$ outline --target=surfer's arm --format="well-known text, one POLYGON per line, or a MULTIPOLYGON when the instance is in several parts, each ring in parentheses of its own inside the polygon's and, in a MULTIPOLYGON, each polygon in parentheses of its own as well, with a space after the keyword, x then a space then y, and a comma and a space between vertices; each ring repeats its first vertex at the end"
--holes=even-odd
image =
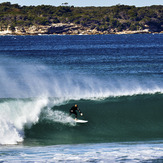
POLYGON ((77 109, 79 112, 82 117, 83 115, 83 114, 78 107, 77 109))

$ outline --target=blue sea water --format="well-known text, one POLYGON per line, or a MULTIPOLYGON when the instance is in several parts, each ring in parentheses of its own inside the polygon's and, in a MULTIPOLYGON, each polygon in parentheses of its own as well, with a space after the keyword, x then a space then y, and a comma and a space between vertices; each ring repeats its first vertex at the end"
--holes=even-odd
POLYGON ((139 34, 137 35, 101 35, 59 36, 55 35, 35 36, 0 36, 0 139, 0 161, 3 162, 163 162, 163 54, 163 34, 139 34), (74 121, 73 116, 69 117, 69 110, 76 102, 85 116, 77 118, 89 120, 87 124, 78 124, 74 121))

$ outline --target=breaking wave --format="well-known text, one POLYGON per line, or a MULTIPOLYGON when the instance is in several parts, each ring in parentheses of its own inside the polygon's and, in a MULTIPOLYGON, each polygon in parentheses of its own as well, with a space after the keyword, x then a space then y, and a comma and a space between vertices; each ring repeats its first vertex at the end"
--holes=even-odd
POLYGON ((158 116, 162 115, 162 96, 163 90, 161 78, 149 78, 148 76, 142 77, 129 75, 126 77, 117 75, 103 76, 97 76, 85 74, 79 75, 64 71, 58 71, 44 65, 37 64, 37 66, 27 64, 27 63, 19 64, 14 60, 9 59, 8 62, 12 62, 12 64, 8 66, 0 65, 0 77, 1 75, 0 86, 0 144, 16 144, 20 142, 27 142, 32 139, 36 139, 38 141, 43 139, 43 144, 47 143, 47 138, 52 144, 69 143, 98 142, 104 142, 111 141, 114 139, 118 140, 131 139, 140 139, 141 137, 146 138, 159 138, 163 134, 162 125, 162 118, 158 116), (73 121, 73 117, 69 117, 68 109, 77 102, 84 113, 84 119, 86 119, 90 122, 84 126, 80 126, 73 121), (79 138, 77 139, 73 139, 73 135, 79 138))

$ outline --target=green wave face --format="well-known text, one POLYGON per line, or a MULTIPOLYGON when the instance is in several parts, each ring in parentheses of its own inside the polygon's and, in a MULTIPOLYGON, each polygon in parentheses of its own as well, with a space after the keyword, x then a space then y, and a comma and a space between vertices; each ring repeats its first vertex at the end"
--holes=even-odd
POLYGON ((163 133, 163 117, 162 119, 163 111, 163 94, 145 94, 143 95, 127 96, 115 97, 111 97, 101 100, 80 100, 76 101, 72 100, 64 104, 58 106, 48 107, 44 107, 40 114, 39 121, 30 128, 25 127, 25 137, 24 144, 41 144, 43 145, 60 144, 91 143, 100 142, 130 141, 153 140, 162 139, 163 133), (88 123, 84 124, 78 124, 73 121, 73 116, 69 117, 69 110, 76 102, 79 106, 79 107, 84 114, 83 118, 78 114, 78 119, 85 119, 89 121, 88 123))

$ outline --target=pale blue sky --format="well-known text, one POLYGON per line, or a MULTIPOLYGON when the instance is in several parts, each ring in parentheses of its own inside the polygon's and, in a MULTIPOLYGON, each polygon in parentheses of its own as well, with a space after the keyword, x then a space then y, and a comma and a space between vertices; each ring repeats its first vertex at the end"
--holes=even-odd
POLYGON ((71 6, 89 6, 112 6, 118 4, 130 5, 134 5, 138 7, 146 6, 157 5, 163 5, 163 0, 9 0, 3 1, 5 0, 0 0, 0 3, 5 2, 11 2, 13 4, 17 3, 22 6, 24 5, 28 6, 33 5, 43 5, 41 4, 48 5, 58 6, 61 5, 61 4, 66 2, 71 6))

